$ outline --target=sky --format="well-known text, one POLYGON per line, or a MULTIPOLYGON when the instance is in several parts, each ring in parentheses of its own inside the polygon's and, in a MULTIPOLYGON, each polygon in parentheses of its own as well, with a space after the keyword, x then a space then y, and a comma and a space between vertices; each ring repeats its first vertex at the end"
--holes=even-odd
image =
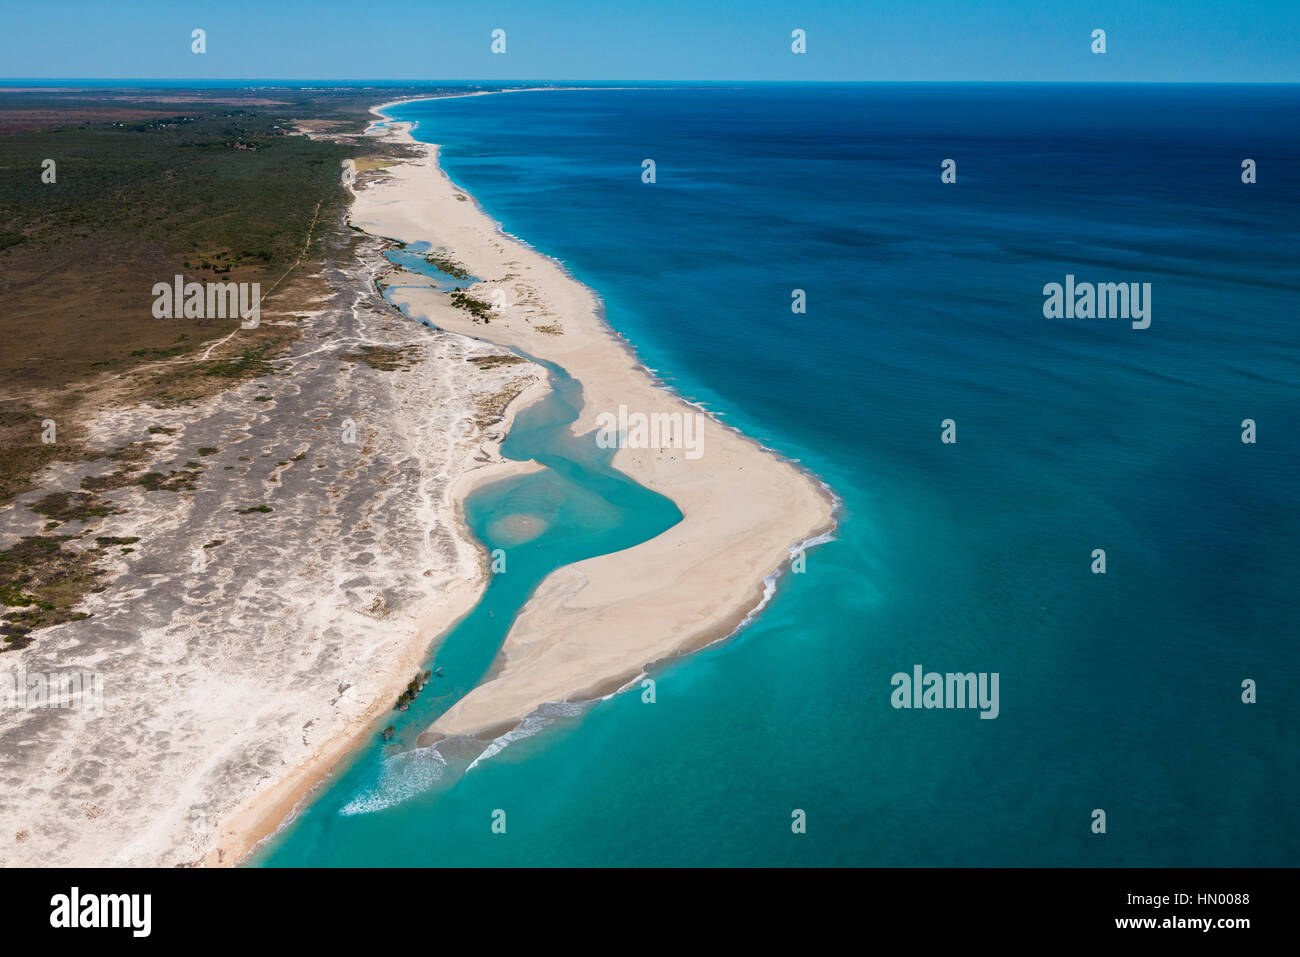
POLYGON ((210 4, 176 0, 0 0, 0 78, 359 80, 514 80, 585 81, 654 80, 1300 82, 1300 0, 809 0, 509 0, 474 0, 371 3, 291 0, 227 0, 210 4), (206 30, 206 53, 191 52, 191 32, 206 30), (807 53, 792 53, 791 32, 805 30, 807 53), (1106 53, 1091 52, 1094 29, 1106 30, 1106 53), (505 53, 492 53, 492 30, 505 30, 505 53))

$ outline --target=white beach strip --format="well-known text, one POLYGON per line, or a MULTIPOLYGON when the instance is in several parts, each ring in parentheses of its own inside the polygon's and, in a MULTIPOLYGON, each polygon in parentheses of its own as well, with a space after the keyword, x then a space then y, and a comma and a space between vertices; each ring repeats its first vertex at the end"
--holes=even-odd
MULTIPOLYGON (((701 646, 734 631, 764 599, 766 581, 789 561, 791 547, 826 533, 834 525, 832 497, 814 477, 709 416, 703 416, 702 455, 689 459, 681 448, 619 448, 613 464, 640 483, 673 499, 685 517, 679 524, 642 545, 561 568, 544 580, 509 632, 493 674, 433 724, 422 740, 457 735, 494 737, 544 703, 599 697, 626 683, 654 661, 701 646)), ((408 242, 427 241, 482 280, 472 291, 489 304, 500 291, 507 305, 485 325, 465 311, 437 320, 444 327, 558 363, 582 383, 585 404, 574 430, 581 435, 595 430, 600 413, 696 414, 699 410, 658 385, 602 317, 599 299, 552 259, 506 235, 463 190, 451 183, 437 164, 437 148, 413 141, 409 124, 394 122, 372 133, 414 144, 420 156, 387 169, 387 176, 359 190, 353 207, 352 224, 376 235, 408 242)), ((438 307, 441 292, 413 289, 404 295, 412 315, 428 315, 438 307)))

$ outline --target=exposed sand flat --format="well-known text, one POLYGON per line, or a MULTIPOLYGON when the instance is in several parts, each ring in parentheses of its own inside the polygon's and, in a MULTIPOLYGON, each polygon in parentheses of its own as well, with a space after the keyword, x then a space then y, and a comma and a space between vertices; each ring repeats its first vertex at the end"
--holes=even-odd
MULTIPOLYGON (((492 678, 473 690, 429 728, 421 740, 498 734, 543 704, 605 694, 639 674, 647 664, 729 634, 762 600, 764 581, 788 561, 791 547, 828 530, 833 524, 831 497, 811 476, 708 417, 704 418, 702 456, 689 459, 680 448, 619 448, 613 460, 616 467, 678 503, 684 521, 646 544, 560 569, 543 582, 510 631, 492 678)), ((694 414, 697 410, 655 384, 620 338, 604 323, 596 296, 552 260, 502 234, 492 220, 439 170, 436 147, 421 146, 421 157, 389 168, 387 176, 358 191, 351 222, 373 234, 409 242, 427 241, 484 281, 473 292, 489 304, 500 289, 506 305, 485 324, 463 311, 437 320, 440 325, 559 363, 584 385, 585 406, 575 428, 579 434, 594 430, 601 412, 694 414)), ((402 294, 413 315, 431 314, 442 297, 436 292, 413 290, 402 294)), ((412 142, 407 124, 395 123, 375 134, 412 142)))
MULTIPOLYGON (((86 527, 75 519, 58 528, 74 551, 105 535, 136 542, 111 550, 108 586, 78 606, 93 617, 36 632, 29 647, 0 653, 0 680, 15 674, 97 673, 103 682, 103 714, 0 705, 0 866, 233 864, 280 824, 296 803, 348 750, 376 732, 439 635, 476 602, 488 577, 484 552, 463 527, 458 504, 474 484, 527 470, 532 464, 502 462, 496 452, 515 411, 547 389, 536 365, 471 362, 502 350, 406 320, 379 299, 372 280, 383 267, 378 241, 361 240, 358 258, 327 272, 334 290, 276 372, 183 408, 86 408, 87 432, 106 453, 134 440, 157 443, 139 468, 166 472, 192 459, 203 469, 193 489, 147 491, 135 482, 102 493, 119 512, 86 527), (365 348, 380 349, 395 367, 365 362, 365 348), (348 419, 355 425, 355 443, 344 438, 348 419)), ((39 492, 23 495, 0 511, 0 549, 41 530, 44 520, 28 508, 39 492)), ((78 489, 82 478, 112 472, 119 463, 107 457, 96 462, 58 463, 41 476, 42 489, 78 489)), ((224 354, 239 353, 237 332, 224 354)), ((267 314, 265 322, 296 320, 267 314)))

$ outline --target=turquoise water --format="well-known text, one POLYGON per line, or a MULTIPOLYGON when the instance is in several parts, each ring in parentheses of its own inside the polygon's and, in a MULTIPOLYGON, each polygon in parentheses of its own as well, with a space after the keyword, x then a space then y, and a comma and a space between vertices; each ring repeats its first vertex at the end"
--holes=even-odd
MULTIPOLYGON (((428 261, 427 257, 430 252, 445 252, 433 250, 428 242, 416 242, 386 251, 385 256, 389 261, 424 280, 420 285, 395 283, 384 286, 384 295, 391 301, 402 298, 398 293, 415 288, 433 288, 443 292, 466 289, 478 279, 473 276, 457 277, 446 272, 428 261)), ((435 326, 426 319, 417 319, 419 323, 431 329, 435 326)), ((401 306, 403 313, 409 315, 405 307, 401 306)))
MULTIPOLYGON (((594 441, 573 435, 570 429, 582 406, 582 387, 559 367, 543 361, 553 392, 521 412, 501 450, 504 457, 519 460, 535 459, 547 467, 542 471, 497 482, 474 491, 465 502, 466 523, 488 550, 500 549, 506 564, 496 567, 480 603, 447 634, 426 666, 434 675, 406 712, 392 712, 391 737, 362 752, 302 815, 269 854, 274 864, 304 863, 293 858, 303 850, 316 862, 323 848, 340 845, 341 854, 329 862, 372 862, 407 847, 409 815, 434 814, 477 753, 450 746, 416 748, 418 734, 486 676, 514 617, 540 581, 553 569, 594 556, 630 547, 655 536, 680 521, 681 513, 670 500, 633 482, 608 464, 614 450, 599 450, 594 441)), ((576 716, 584 709, 575 705, 551 709, 557 717, 576 716)))
MULTIPOLYGON (((444 250, 433 250, 428 242, 415 242, 387 251, 384 256, 391 262, 428 280, 424 287, 430 286, 444 292, 449 292, 455 289, 464 289, 478 280, 473 276, 458 277, 450 274, 427 260, 430 253, 445 254, 444 250)), ((417 287, 398 284, 385 287, 395 290, 417 287)))
MULTIPOLYGON (((420 122, 416 136, 442 144, 443 167, 510 231, 555 256, 602 295, 609 320, 670 385, 821 476, 844 501, 836 540, 809 553, 806 573, 782 577, 771 605, 735 639, 655 670, 655 704, 633 692, 556 715, 464 774, 454 765, 408 801, 380 810, 364 770, 340 778, 260 859, 269 864, 520 864, 1235 865, 1300 863, 1299 763, 1300 515, 1293 486, 1299 468, 1296 306, 1300 276, 1300 92, 1294 87, 881 84, 512 94, 407 104, 396 115, 420 122), (1153 325, 1044 319, 1041 287, 1070 273, 1087 280, 1152 282, 1153 325), (1000 673, 1000 714, 891 708, 891 676, 918 664, 929 670, 1000 673), (1259 183, 1240 183, 1241 157, 1259 162, 1259 183), (940 184, 940 161, 957 158, 958 183, 940 184), (790 313, 791 289, 807 290, 808 314, 790 313), (1240 702, 1242 679, 1259 681, 1259 703, 1240 702), (958 443, 940 443, 940 421, 956 419, 958 443), (1089 572, 1095 547, 1107 549, 1107 575, 1089 572), (1245 417, 1258 422, 1258 444, 1239 441, 1245 417), (1090 833, 1092 809, 1107 811, 1108 833, 1090 833), (642 159, 656 159, 657 183, 640 182, 642 159), (794 808, 808 812, 807 834, 790 832, 794 808), (494 810, 507 811, 508 833, 491 833, 494 810)), ((393 764, 415 766, 429 757, 395 740, 393 764)), ((492 657, 480 648, 446 678, 461 680, 492 657)), ((481 537, 515 504, 470 519, 481 537)), ((575 452, 577 485, 595 468, 575 452)))

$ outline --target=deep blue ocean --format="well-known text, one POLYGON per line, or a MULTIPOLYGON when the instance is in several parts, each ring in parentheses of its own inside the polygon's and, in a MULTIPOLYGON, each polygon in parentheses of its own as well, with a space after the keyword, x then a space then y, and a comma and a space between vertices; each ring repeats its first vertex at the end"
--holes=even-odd
POLYGON ((448 681, 430 687, 387 745, 377 738, 255 860, 274 865, 1300 865, 1300 515, 1295 488, 1300 462, 1300 87, 869 84, 514 93, 405 104, 392 112, 442 147, 443 168, 512 234, 559 259, 603 298, 608 320, 669 385, 823 478, 843 501, 837 538, 808 552, 806 573, 782 577, 770 606, 735 638, 655 670, 657 702, 646 705, 637 690, 582 708, 563 708, 475 766, 413 747, 414 735, 482 674, 519 603, 552 566, 653 535, 677 519, 671 504, 618 477, 587 443, 566 438, 577 385, 553 369, 559 392, 521 417, 505 453, 544 459, 549 471, 479 491, 466 506, 471 527, 492 547, 504 513, 546 516, 533 563, 494 582, 484 605, 434 654, 448 681), (892 675, 925 671, 999 673, 999 716, 983 721, 975 709, 894 709, 892 675), (1150 282, 1150 321, 1044 318, 1045 283, 1150 282), (791 312, 793 289, 805 290, 807 313, 791 312), (1257 162, 1257 183, 1241 182, 1245 158, 1257 162), (941 182, 943 160, 956 160, 956 183, 941 182), (806 811, 807 833, 792 833, 793 810, 806 811), (956 443, 940 442, 943 420, 956 422, 956 443), (1094 808, 1106 811, 1106 834, 1092 833, 1094 808), (507 811, 507 834, 492 833, 495 810, 507 811), (642 183, 642 160, 655 160, 656 183, 642 183), (1257 442, 1242 443, 1243 419, 1254 419, 1257 442), (1244 680, 1257 682, 1257 703, 1242 702, 1244 680), (1106 550, 1106 574, 1092 573, 1096 548, 1106 550))

